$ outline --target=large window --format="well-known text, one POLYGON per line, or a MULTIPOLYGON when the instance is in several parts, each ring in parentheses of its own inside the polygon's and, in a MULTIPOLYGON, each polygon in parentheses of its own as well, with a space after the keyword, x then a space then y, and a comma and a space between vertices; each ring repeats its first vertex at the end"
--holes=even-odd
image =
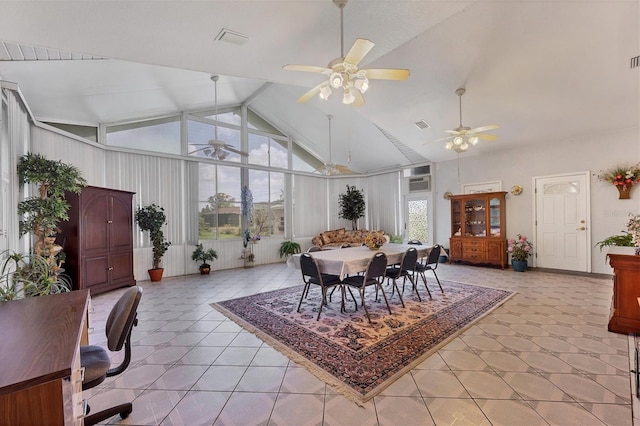
POLYGON ((257 234, 261 236, 284 235, 284 202, 285 198, 284 183, 285 174, 281 173, 253 170, 249 170, 249 186, 252 190, 254 209, 251 224, 251 230, 252 234, 257 234))
POLYGON ((238 167, 220 166, 205 164, 200 164, 199 169, 200 181, 199 190, 199 239, 218 239, 235 238, 241 236, 240 181, 241 171, 238 167))
POLYGON ((226 145, 236 150, 240 150, 240 128, 222 126, 218 124, 216 133, 216 127, 213 121, 207 119, 201 118, 199 119, 189 119, 187 132, 188 134, 188 154, 203 158, 208 158, 229 161, 240 162, 240 155, 227 149, 226 145), (217 137, 218 142, 213 142, 217 137))
POLYGON ((106 145, 173 154, 181 154, 180 121, 180 117, 176 116, 162 119, 158 119, 120 125, 110 126, 106 127, 106 145))
POLYGON ((288 168, 288 163, 287 138, 279 138, 251 133, 249 133, 248 140, 249 163, 286 169, 288 168))

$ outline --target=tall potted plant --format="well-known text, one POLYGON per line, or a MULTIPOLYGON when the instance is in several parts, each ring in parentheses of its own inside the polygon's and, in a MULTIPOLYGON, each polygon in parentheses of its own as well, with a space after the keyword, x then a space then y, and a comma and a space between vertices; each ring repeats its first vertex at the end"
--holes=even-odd
POLYGON ((359 218, 364 217, 365 209, 365 202, 363 190, 359 190, 354 186, 347 185, 347 192, 339 195, 339 209, 340 207, 339 217, 345 219, 352 221, 352 229, 357 231, 357 222, 359 218))
POLYGON ((136 210, 135 219, 142 231, 148 231, 152 245, 153 261, 153 268, 148 270, 151 281, 160 281, 164 270, 160 265, 163 256, 166 252, 171 244, 165 237, 161 227, 166 223, 166 216, 163 208, 154 203, 144 207, 140 207, 136 210))
POLYGON ((17 169, 18 178, 22 184, 30 183, 36 185, 38 193, 18 203, 18 214, 21 218, 19 224, 19 236, 29 233, 33 233, 33 255, 45 258, 48 264, 52 275, 58 274, 60 270, 58 255, 62 248, 54 244, 59 222, 69 219, 68 215, 69 205, 65 198, 65 192, 79 193, 87 184, 79 169, 74 166, 58 161, 50 160, 39 154, 28 153, 19 159, 17 169))

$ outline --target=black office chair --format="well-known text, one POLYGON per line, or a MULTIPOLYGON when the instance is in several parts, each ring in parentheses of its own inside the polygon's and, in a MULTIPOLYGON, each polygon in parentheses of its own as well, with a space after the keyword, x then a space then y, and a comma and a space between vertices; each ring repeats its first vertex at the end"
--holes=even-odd
MULTIPOLYGON (((106 324, 106 331, 108 351, 100 346, 94 345, 80 346, 81 366, 85 369, 82 387, 83 391, 92 388, 102 383, 106 378, 120 374, 128 367, 131 359, 131 335, 133 326, 137 325, 137 310, 142 294, 142 289, 139 285, 127 290, 116 303, 109 314, 106 324), (125 348, 124 358, 121 364, 111 369, 110 352, 118 352, 125 348)), ((94 425, 118 414, 124 419, 133 411, 132 402, 127 402, 96 413, 87 415, 84 419, 85 426, 94 425)), ((90 409, 86 412, 90 414, 90 409)))
POLYGON ((347 288, 353 287, 358 289, 368 322, 371 323, 371 321, 364 297, 364 291, 366 287, 372 285, 376 287, 376 301, 377 299, 378 291, 381 291, 385 300, 389 313, 392 314, 392 312, 382 285, 384 279, 387 262, 387 258, 386 254, 382 252, 378 252, 369 262, 365 271, 364 275, 355 275, 347 277, 343 280, 343 284, 347 286, 347 288))
POLYGON ((311 284, 320 286, 322 294, 321 302, 316 320, 319 320, 323 307, 327 302, 327 290, 333 287, 340 286, 342 282, 339 276, 320 273, 315 260, 309 253, 302 253, 300 259, 300 263, 303 281, 305 283, 297 310, 298 313, 300 311, 302 300, 307 297, 311 284))
POLYGON ((438 264, 441 250, 441 246, 437 244, 432 247, 432 248, 427 258, 426 263, 418 262, 416 266, 416 273, 421 276, 427 290, 428 292, 427 282, 425 272, 430 270, 432 271, 443 294, 444 292, 438 277, 436 271, 438 264))

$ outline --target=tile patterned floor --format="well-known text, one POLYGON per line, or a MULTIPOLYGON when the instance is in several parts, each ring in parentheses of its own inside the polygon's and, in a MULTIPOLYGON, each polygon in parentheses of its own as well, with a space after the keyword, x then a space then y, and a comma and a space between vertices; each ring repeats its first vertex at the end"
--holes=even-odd
MULTIPOLYGON (((524 273, 487 268, 442 264, 437 268, 440 278, 518 291, 519 293, 439 350, 362 407, 352 403, 299 366, 210 307, 209 303, 300 284, 300 272, 279 263, 247 269, 217 271, 208 276, 195 275, 163 279, 160 283, 140 282, 144 292, 139 310, 139 326, 134 330, 133 362, 124 374, 109 379, 97 388, 85 392, 93 409, 132 399, 135 407, 129 419, 111 418, 108 423, 135 425, 520 425, 632 425, 634 421, 630 373, 631 345, 627 336, 606 331, 612 292, 610 279, 555 274, 530 270, 524 273)), ((123 289, 93 297, 91 344, 104 344, 104 320, 123 289)))

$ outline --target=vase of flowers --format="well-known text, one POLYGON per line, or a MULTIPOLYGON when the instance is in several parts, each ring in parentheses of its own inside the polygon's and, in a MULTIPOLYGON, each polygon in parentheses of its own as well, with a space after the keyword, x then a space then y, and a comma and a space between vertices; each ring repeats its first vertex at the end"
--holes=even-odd
POLYGON ((367 247, 372 250, 376 250, 380 249, 385 242, 386 241, 384 237, 378 233, 369 233, 366 237, 364 242, 367 247))
POLYGON ((533 252, 533 245, 527 238, 527 237, 517 233, 517 239, 509 239, 507 251, 511 256, 511 264, 514 271, 523 272, 527 269, 527 260, 529 256, 532 256, 533 252))
POLYGON ((596 176, 601 180, 611 183, 619 190, 619 199, 630 199, 630 192, 632 187, 640 182, 640 163, 632 166, 617 166, 609 170, 602 171, 596 176))

